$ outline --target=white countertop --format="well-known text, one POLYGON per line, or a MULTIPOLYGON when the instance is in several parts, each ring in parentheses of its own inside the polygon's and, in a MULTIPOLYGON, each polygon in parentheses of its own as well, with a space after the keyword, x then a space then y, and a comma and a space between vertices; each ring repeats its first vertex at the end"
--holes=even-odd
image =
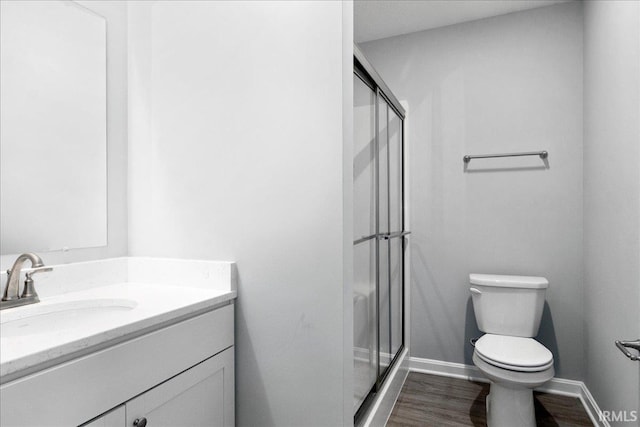
POLYGON ((3 384, 21 376, 20 372, 29 373, 42 364, 45 369, 53 361, 63 361, 104 348, 105 344, 121 342, 142 332, 149 332, 189 316, 223 304, 236 298, 235 277, 235 267, 233 263, 137 258, 120 258, 109 260, 56 266, 48 276, 50 296, 39 290, 46 282, 36 280, 36 290, 41 294, 41 302, 34 304, 2 310, 0 316, 2 332, 0 336, 0 374, 3 384), (126 281, 109 285, 107 280, 91 280, 92 286, 80 277, 88 272, 102 270, 108 271, 113 276, 126 281), (55 284, 56 271, 60 278, 65 277, 62 284, 55 284), (145 281, 145 271, 153 271, 152 277, 145 281), (59 304, 64 304, 65 310, 61 313, 59 304), (77 279, 78 286, 73 285, 73 277, 77 279), (55 311, 54 317, 48 317, 51 311, 55 311), (59 293, 53 293, 52 289, 59 289, 59 293), (33 323, 34 319, 38 323, 35 328, 33 323))

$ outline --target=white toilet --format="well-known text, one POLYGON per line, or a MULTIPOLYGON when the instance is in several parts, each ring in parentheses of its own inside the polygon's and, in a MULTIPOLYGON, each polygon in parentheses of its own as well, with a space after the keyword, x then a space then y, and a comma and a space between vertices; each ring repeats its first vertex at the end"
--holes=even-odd
POLYGON ((532 338, 537 335, 545 302, 545 292, 548 287, 548 280, 542 277, 511 276, 478 274, 470 274, 470 280, 473 305, 478 326, 485 334, 476 341, 473 362, 491 382, 490 391, 486 402, 488 427, 536 427, 533 397, 533 389, 552 379, 554 375, 553 355, 547 348, 532 338))

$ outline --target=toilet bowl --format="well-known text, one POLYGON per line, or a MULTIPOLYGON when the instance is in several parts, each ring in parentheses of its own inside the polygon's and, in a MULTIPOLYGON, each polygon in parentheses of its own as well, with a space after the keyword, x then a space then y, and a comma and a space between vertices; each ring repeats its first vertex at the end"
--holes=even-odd
POLYGON ((486 377, 491 381, 490 392, 487 398, 487 426, 492 427, 512 426, 531 427, 536 426, 533 396, 533 389, 540 386, 554 377, 553 358, 551 352, 539 343, 531 338, 524 338, 486 334, 477 341, 473 356, 473 362, 486 377))
POLYGON ((472 360, 478 368, 491 382, 490 391, 486 401, 488 427, 536 427, 533 395, 533 389, 552 379, 555 373, 553 355, 547 348, 531 337, 537 335, 544 304, 544 293, 548 285, 547 280, 539 277, 484 275, 471 274, 470 278, 472 298, 477 322, 480 330, 487 333, 476 341, 472 360))

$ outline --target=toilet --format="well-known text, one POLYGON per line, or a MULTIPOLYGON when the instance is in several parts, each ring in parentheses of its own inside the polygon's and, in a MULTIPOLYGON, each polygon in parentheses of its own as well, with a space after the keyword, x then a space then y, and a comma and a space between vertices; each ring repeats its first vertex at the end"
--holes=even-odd
POLYGON ((555 373, 553 355, 548 349, 533 338, 537 335, 545 302, 545 292, 549 285, 546 278, 541 277, 470 274, 470 288, 476 320, 479 328, 485 334, 476 341, 473 356, 473 362, 490 381, 490 391, 486 400, 487 422, 488 427, 536 427, 533 394, 533 389, 552 379, 555 373))

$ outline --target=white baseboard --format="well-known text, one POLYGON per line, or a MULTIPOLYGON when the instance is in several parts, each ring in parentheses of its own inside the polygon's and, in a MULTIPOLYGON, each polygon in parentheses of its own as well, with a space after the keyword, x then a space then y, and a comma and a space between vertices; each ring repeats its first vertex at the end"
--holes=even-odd
POLYGON ((409 357, 409 363, 410 371, 425 373, 456 378, 487 383, 490 381, 481 374, 477 367, 463 364, 413 357, 409 357))
MULTIPOLYGON (((601 411, 595 400, 584 383, 580 381, 571 380, 559 378, 554 378, 543 386, 535 390, 553 394, 574 397, 580 399, 586 411, 594 425, 598 427, 610 427, 609 423, 605 420, 600 420, 601 411)), ((409 370, 411 371, 431 374, 488 383, 489 381, 479 370, 476 366, 414 357, 409 357, 409 370)))
POLYGON ((602 412, 594 398, 584 383, 581 382, 581 392, 580 399, 591 420, 595 426, 602 427, 610 427, 609 422, 605 419, 601 417, 602 412))

